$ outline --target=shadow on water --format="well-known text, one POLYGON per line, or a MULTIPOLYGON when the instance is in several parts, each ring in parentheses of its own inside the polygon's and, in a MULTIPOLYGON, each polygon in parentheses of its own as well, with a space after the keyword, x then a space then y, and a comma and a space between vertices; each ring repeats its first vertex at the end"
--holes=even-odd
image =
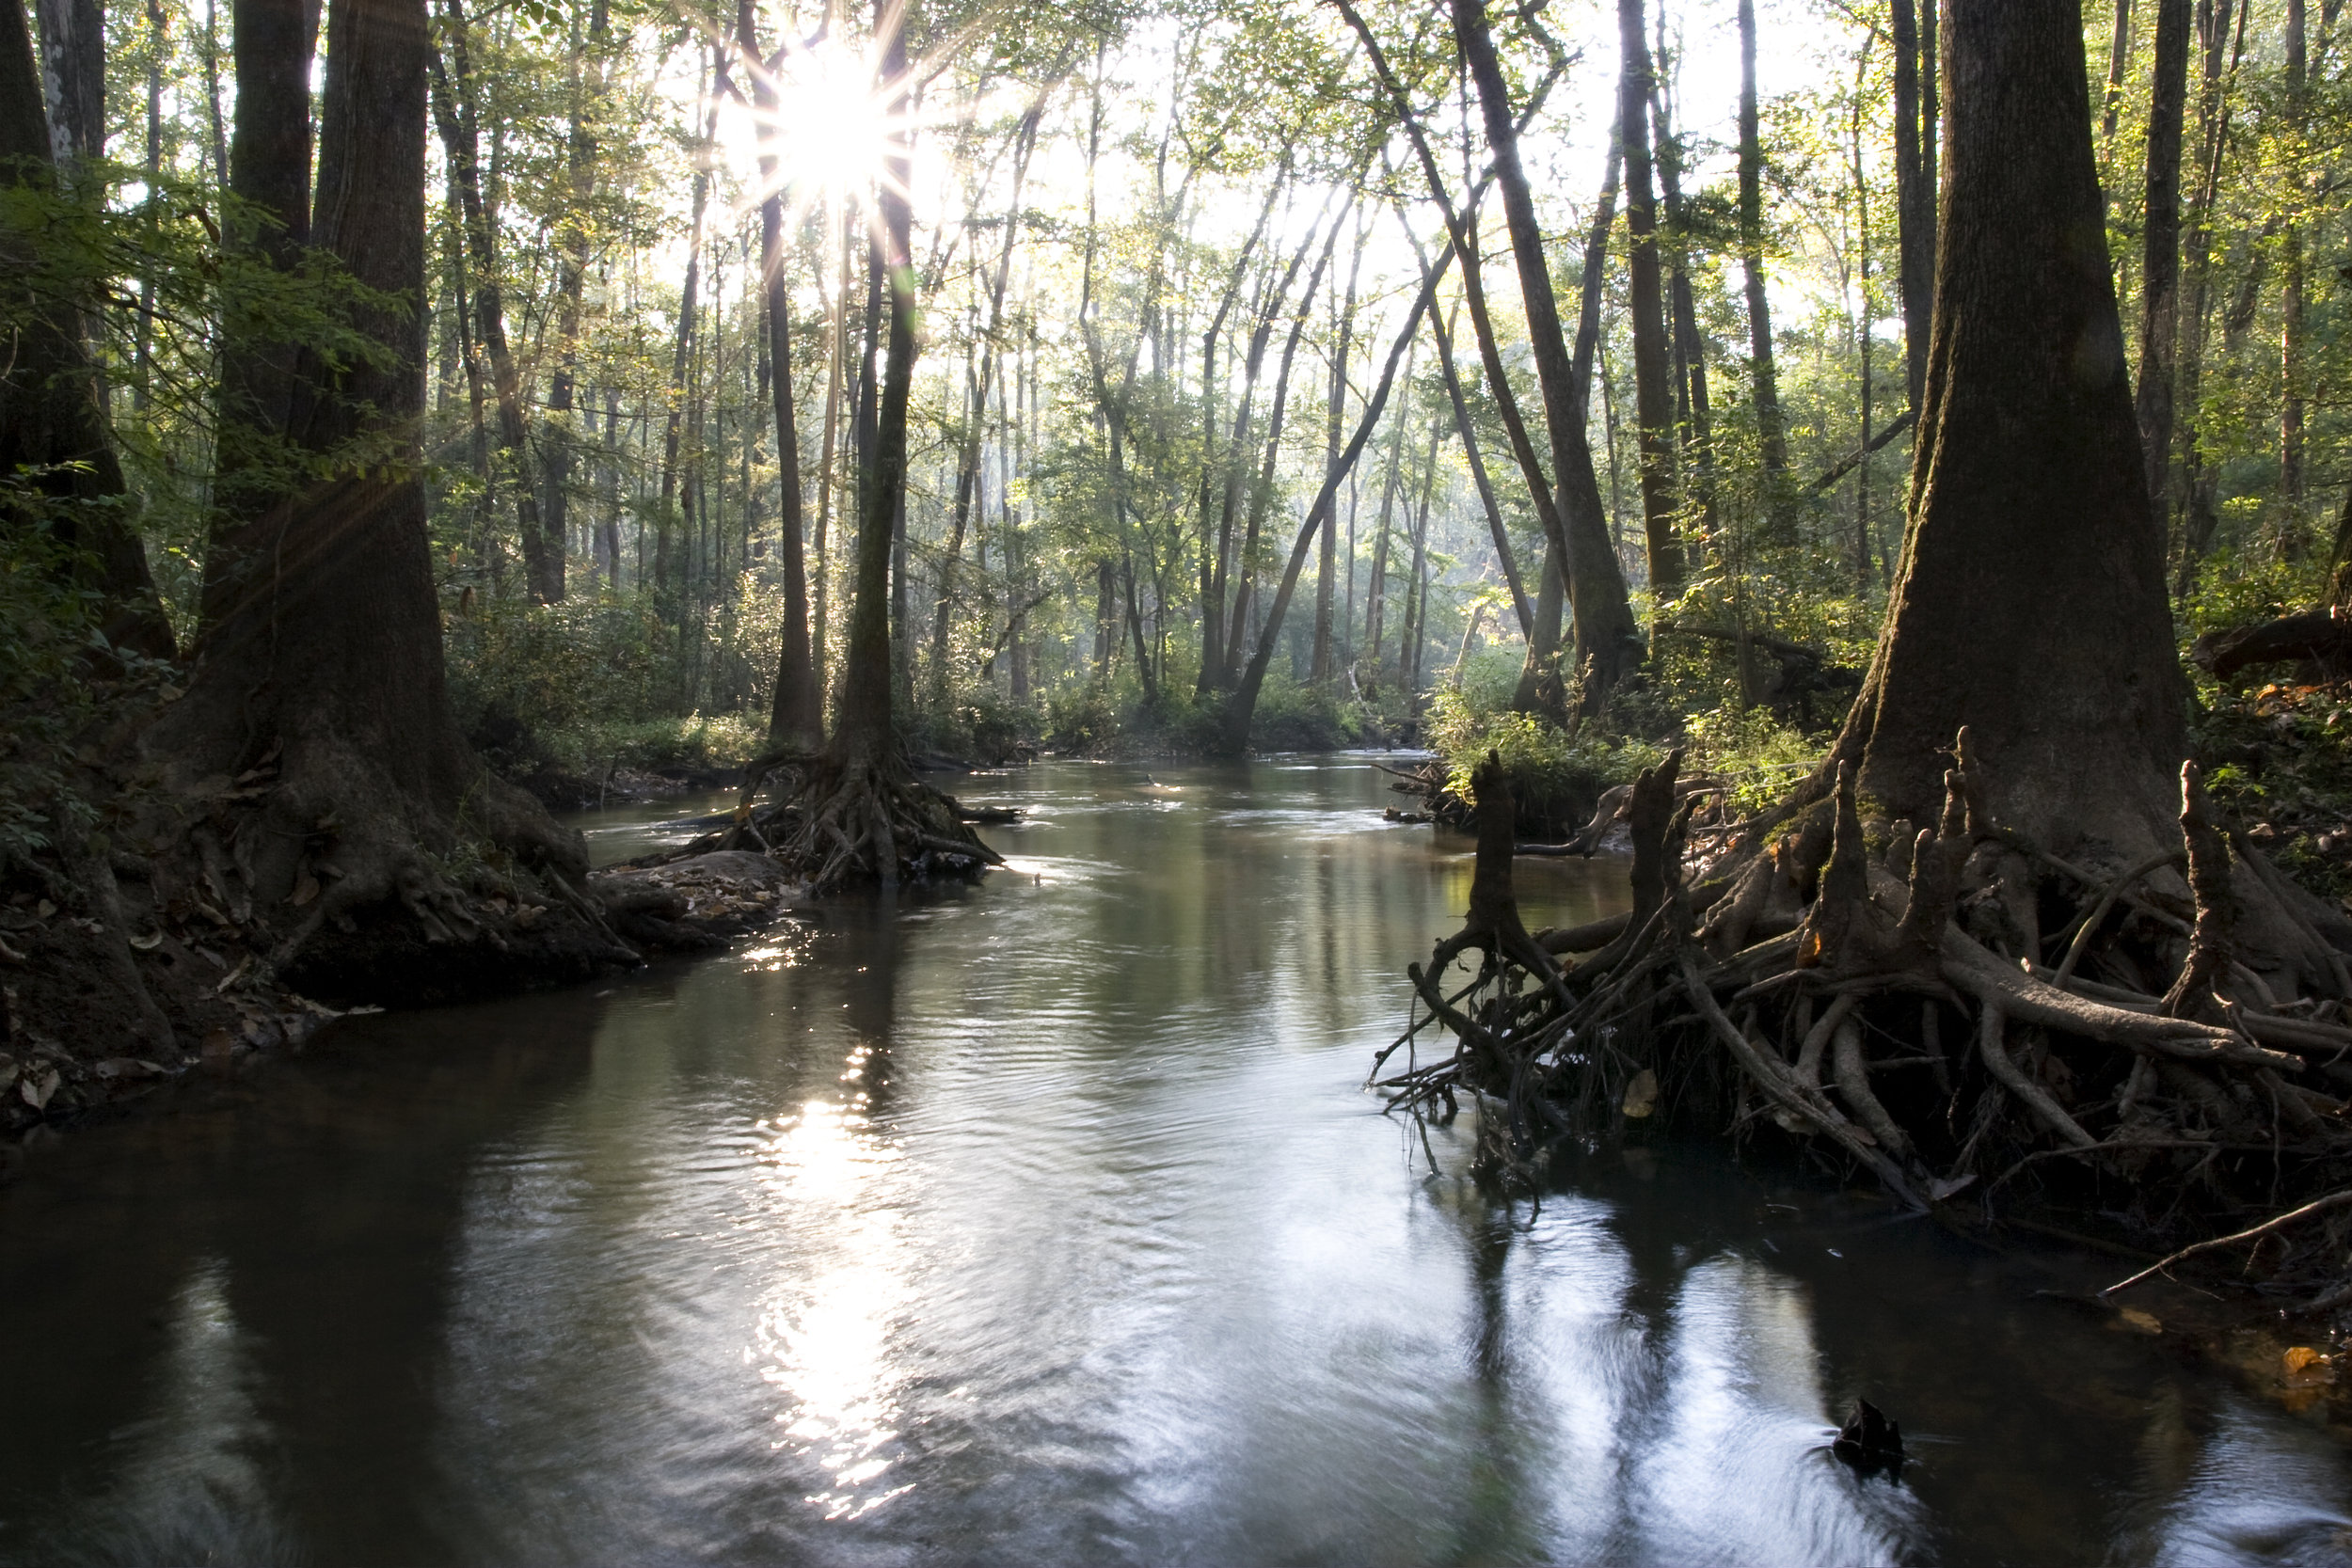
MULTIPOLYGON (((1978 1253, 1860 1195, 1738 1167, 1714 1147, 1645 1145, 1591 1155, 1541 1204, 1503 1205, 1459 1177, 1469 1129, 1438 1136, 1438 1174, 1359 1086, 1371 1052, 1399 1025, 1402 966, 1455 922, 1468 894, 1468 842, 1379 823, 1383 777, 1346 758, 1214 768, 1060 765, 961 782, 960 795, 1027 807, 1022 825, 987 831, 1010 863, 979 886, 852 898, 720 955, 583 991, 340 1024, 307 1054, 196 1095, 184 1114, 102 1128, 48 1148, 0 1201, 0 1561, 1460 1562, 2342 1561, 2348 1481, 2338 1434, 2035 1291, 2071 1265, 1978 1253), (1902 1419, 1916 1459, 1899 1481, 1858 1480, 1826 1454, 1832 1420, 1859 1393, 1902 1419)), ((1548 861, 1521 870, 1531 921, 1571 924, 1617 907, 1620 866, 1548 861)), ((603 822, 602 855, 674 833, 691 804, 603 822)))

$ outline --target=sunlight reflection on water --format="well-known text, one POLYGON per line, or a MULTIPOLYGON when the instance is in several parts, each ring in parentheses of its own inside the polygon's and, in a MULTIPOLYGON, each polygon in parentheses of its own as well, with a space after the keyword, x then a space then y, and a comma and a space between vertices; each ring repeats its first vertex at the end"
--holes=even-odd
MULTIPOLYGON (((1713 1146, 1647 1145, 1593 1158, 1539 1208, 1501 1203, 1460 1176, 1476 1112, 1431 1138, 1442 1172, 1359 1085, 1401 1015, 1400 972, 1460 916, 1470 869, 1467 838, 1379 824, 1386 777, 1358 764, 1159 769, 1182 794, 1147 805, 1132 768, 1071 765, 967 785, 970 800, 1040 808, 1025 823, 984 830, 1011 863, 977 888, 829 901, 818 921, 591 990, 342 1025, 252 1103, 87 1133, 0 1199, 0 1339, 21 1347, 0 1427, 0 1564, 95 1560, 877 1563, 2342 1561, 2349 1486, 2336 1434, 2034 1293, 2058 1265, 1988 1257, 1829 1185, 1737 1168, 1713 1146), (1900 1481, 1857 1480, 1824 1452, 1832 1423, 1860 1393, 1926 1435, 1900 1481)), ((1621 865, 1543 860, 1518 868, 1529 925, 1578 923, 1622 904, 1621 865)))

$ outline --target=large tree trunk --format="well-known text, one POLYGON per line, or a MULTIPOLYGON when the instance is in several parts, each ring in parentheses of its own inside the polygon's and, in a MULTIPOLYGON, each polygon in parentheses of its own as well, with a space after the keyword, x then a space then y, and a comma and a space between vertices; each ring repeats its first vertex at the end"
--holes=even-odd
POLYGON ((79 164, 103 157, 106 139, 104 15, 101 0, 35 0, 39 17, 40 69, 39 94, 26 102, 45 106, 49 132, 49 160, 72 181, 79 164))
POLYGON ((1678 503, 1665 313, 1658 241, 1649 123, 1653 69, 1645 35, 1643 0, 1618 0, 1622 63, 1618 129, 1623 150, 1629 299, 1633 345, 1640 479, 1651 593, 1661 601, 1677 594, 1684 580, 1683 560, 1675 522, 1678 503))
MULTIPOLYGON (((122 520, 123 480, 111 444, 76 301, 47 288, 35 264, 40 236, 0 226, 0 289, 10 293, 6 313, 20 325, 6 362, 0 362, 0 474, 22 475, 30 499, 11 500, 0 490, 0 528, 47 533, 72 578, 97 594, 102 630, 116 646, 168 657, 173 641, 154 590, 139 538, 122 520)), ((10 5, 0 22, 0 158, 13 162, 15 178, 48 186, 55 177, 31 40, 21 7, 10 5)))
POLYGON ((1930 823, 1940 812, 1953 736, 1966 724, 1996 790, 1992 814, 2056 850, 2129 861, 2171 836, 2184 737, 2183 693, 2163 584, 2163 537, 2149 510, 2114 289, 2102 244, 2102 198, 2091 151, 2081 28, 2073 0, 1952 0, 1946 43, 1952 108, 1931 342, 1907 537, 1879 649, 1834 756, 1859 765, 1859 789, 1890 817, 1930 823))
MULTIPOLYGON (((229 170, 230 191, 244 210, 224 237, 230 245, 282 273, 294 268, 310 240, 310 78, 318 21, 317 0, 241 0, 232 13, 232 44, 237 87, 229 170)), ((227 612, 230 601, 251 591, 245 578, 254 566, 234 546, 239 533, 284 498, 290 486, 287 447, 298 392, 294 372, 300 346, 278 338, 258 311, 224 313, 211 536, 204 564, 201 623, 208 627, 227 612)))
POLYGON ((304 392, 287 432, 294 447, 333 467, 230 540, 243 556, 269 560, 206 630, 190 687, 146 735, 181 797, 204 801, 211 819, 179 827, 202 853, 203 879, 274 974, 324 994, 413 1001, 511 985, 523 974, 579 974, 624 954, 580 891, 587 862, 580 837, 481 767, 459 737, 445 690, 439 616, 429 561, 423 481, 424 168, 430 39, 423 0, 334 0, 311 231, 314 244, 371 295, 353 309, 350 325, 383 347, 382 358, 330 365, 307 350, 296 374, 304 392), (251 786, 223 797, 231 777, 251 786))

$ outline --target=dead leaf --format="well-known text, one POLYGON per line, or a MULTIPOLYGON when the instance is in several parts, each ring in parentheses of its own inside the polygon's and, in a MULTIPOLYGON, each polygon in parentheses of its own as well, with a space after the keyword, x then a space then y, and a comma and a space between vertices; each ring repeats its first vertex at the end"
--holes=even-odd
POLYGON ((2144 1310, 2127 1307, 2122 1309, 2119 1314, 2122 1324, 2137 1332, 2153 1336, 2161 1334, 2163 1330, 2160 1320, 2144 1310))
POLYGON ((2331 1357, 2308 1346, 2293 1346, 2282 1352, 2281 1358, 2285 1384, 2290 1389, 2312 1388, 2332 1385, 2336 1380, 2331 1357))
POLYGON ((315 877, 306 872, 299 879, 289 897, 289 902, 296 908, 306 906, 316 898, 320 891, 320 884, 315 877))
POLYGON ((1659 1092, 1659 1083, 1654 1070, 1645 1068, 1637 1073, 1628 1086, 1621 1106, 1624 1115, 1629 1119, 1646 1118, 1655 1112, 1659 1092))
POLYGON ((19 1085, 20 1094, 24 1102, 37 1111, 43 1110, 60 1085, 62 1075, 55 1069, 38 1077, 28 1076, 19 1085))
POLYGON ((1954 1178, 1939 1178, 1931 1182, 1929 1192, 1930 1201, 1936 1202, 1945 1201, 1974 1183, 1977 1179, 1976 1173, 1972 1172, 1954 1178))
POLYGON ((49 899, 43 898, 38 901, 35 911, 37 918, 46 920, 56 912, 56 906, 49 899))
POLYGON ((226 1028, 215 1028, 204 1037, 200 1049, 202 1058, 209 1065, 224 1065, 231 1059, 236 1040, 226 1028))
POLYGON ((215 987, 215 994, 222 993, 246 979, 255 967, 255 961, 252 954, 246 954, 236 965, 215 987))
POLYGON ((160 945, 163 940, 163 935, 159 930, 143 934, 131 936, 127 939, 130 946, 137 951, 152 951, 160 945))

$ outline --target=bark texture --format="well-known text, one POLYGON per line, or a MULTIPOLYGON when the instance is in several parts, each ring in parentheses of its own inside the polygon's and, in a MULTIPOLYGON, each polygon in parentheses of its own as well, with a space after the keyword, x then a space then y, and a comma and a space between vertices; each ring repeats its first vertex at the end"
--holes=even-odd
POLYGON ((1858 765, 1862 794, 1888 816, 1930 821, 1939 808, 1952 735, 1969 725, 2002 792, 1994 815, 2058 848, 2097 840, 2124 859, 2142 853, 2172 815, 2173 777, 2185 746, 2182 689, 2164 591, 2162 535, 2149 510, 2092 153, 2079 20, 2067 0, 1959 1, 1945 24, 1951 108, 1934 318, 1905 548, 1880 647, 1836 754, 1858 765))

